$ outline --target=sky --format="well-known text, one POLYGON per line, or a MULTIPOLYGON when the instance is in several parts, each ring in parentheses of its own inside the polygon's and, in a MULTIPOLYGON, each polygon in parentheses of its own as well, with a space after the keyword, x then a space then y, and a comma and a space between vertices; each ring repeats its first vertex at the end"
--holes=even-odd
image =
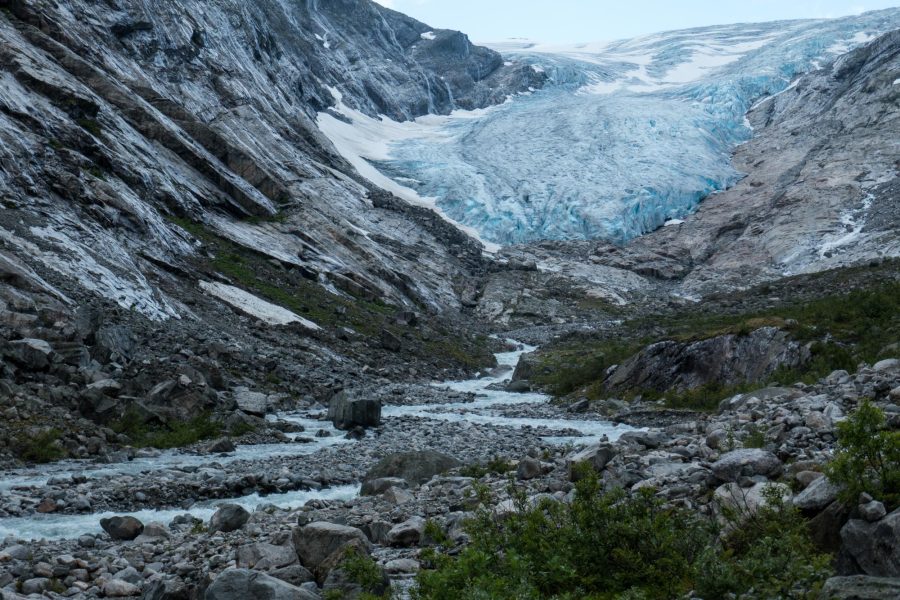
POLYGON ((475 42, 488 42, 520 37, 551 43, 569 43, 620 39, 661 31, 710 25, 806 18, 831 18, 884 8, 900 6, 899 0, 625 0, 375 0, 381 4, 409 15, 434 27, 461 30, 475 42))

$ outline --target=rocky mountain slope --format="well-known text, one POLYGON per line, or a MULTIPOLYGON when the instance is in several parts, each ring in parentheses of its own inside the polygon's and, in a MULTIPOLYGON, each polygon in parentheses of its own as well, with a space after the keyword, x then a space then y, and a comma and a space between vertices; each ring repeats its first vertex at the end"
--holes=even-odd
POLYGON ((504 62, 498 53, 472 45, 462 33, 434 29, 367 0, 283 2, 2 2, 0 16, 0 237, 2 248, 3 395, 46 402, 96 418, 101 403, 116 405, 118 413, 136 403, 156 414, 173 405, 180 417, 234 401, 233 389, 244 387, 286 398, 306 394, 326 398, 369 367, 405 377, 419 370, 464 369, 492 359, 480 341, 449 332, 468 278, 484 269, 481 246, 429 211, 410 207, 362 181, 318 131, 313 118, 339 98, 363 114, 409 118, 430 112, 486 106, 542 82, 529 66, 504 62), (418 320, 416 313, 444 315, 418 320))

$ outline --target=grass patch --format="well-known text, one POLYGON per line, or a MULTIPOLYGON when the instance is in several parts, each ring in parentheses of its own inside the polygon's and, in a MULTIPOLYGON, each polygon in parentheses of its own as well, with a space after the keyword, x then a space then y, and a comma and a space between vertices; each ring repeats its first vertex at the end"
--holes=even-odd
POLYGON ((222 425, 211 419, 210 413, 204 413, 188 421, 171 423, 166 426, 152 426, 134 412, 125 413, 123 418, 111 424, 111 429, 117 433, 127 435, 135 447, 151 447, 161 449, 179 448, 191 445, 200 441, 217 437, 222 434, 222 425))
POLYGON ((503 458, 495 457, 485 464, 477 463, 465 466, 460 469, 460 475, 464 477, 469 477, 479 479, 489 474, 496 474, 501 475, 515 470, 516 468, 512 463, 503 458))
POLYGON ((665 340, 691 342, 727 334, 746 335, 760 327, 773 326, 786 331, 792 339, 810 346, 811 360, 801 368, 779 370, 767 380, 756 385, 724 387, 714 383, 694 390, 665 394, 644 390, 631 390, 632 395, 641 394, 651 399, 665 398, 669 407, 711 410, 723 398, 730 394, 745 392, 769 384, 790 384, 800 381, 811 383, 840 368, 853 373, 860 362, 873 363, 897 350, 897 343, 900 338, 900 282, 892 281, 845 293, 784 303, 754 311, 732 314, 722 312, 711 314, 684 311, 663 315, 644 316, 626 321, 616 330, 614 338, 576 336, 549 346, 538 352, 539 364, 533 369, 532 382, 560 397, 580 390, 591 400, 606 396, 602 384, 608 370, 652 343, 665 340))
MULTIPOLYGON (((359 296, 345 290, 347 296, 339 296, 329 292, 316 281, 303 276, 297 269, 281 268, 272 264, 270 257, 234 243, 216 234, 201 224, 182 218, 169 219, 202 242, 212 255, 200 267, 215 271, 231 280, 235 285, 306 318, 326 329, 348 328, 372 340, 379 340, 382 328, 388 330, 402 341, 402 352, 414 354, 422 359, 442 363, 449 360, 471 370, 493 364, 492 346, 488 338, 450 330, 438 321, 429 319, 416 328, 395 324, 392 318, 400 309, 396 306, 387 304, 377 299, 359 296)), ((275 374, 270 382, 276 384, 275 374)))
POLYGON ((20 435, 12 445, 13 455, 26 462, 43 464, 60 460, 66 456, 66 452, 59 444, 62 433, 59 429, 53 428, 34 435, 20 435))
POLYGON ((100 136, 102 132, 101 126, 99 122, 93 119, 85 118, 80 118, 75 121, 78 125, 96 137, 100 136))

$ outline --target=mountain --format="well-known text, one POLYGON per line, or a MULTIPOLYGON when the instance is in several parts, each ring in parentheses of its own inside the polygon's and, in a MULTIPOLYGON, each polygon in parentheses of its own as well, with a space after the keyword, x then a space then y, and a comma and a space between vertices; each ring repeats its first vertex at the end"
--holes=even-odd
MULTIPOLYGON (((702 200, 734 185, 744 174, 731 160, 735 147, 751 138, 752 128, 743 116, 756 102, 785 90, 802 74, 824 65, 847 51, 900 26, 900 8, 841 19, 728 25, 669 32, 613 43, 555 47, 519 43, 498 45, 508 56, 528 63, 549 78, 544 89, 492 109, 482 116, 459 114, 454 118, 424 122, 418 132, 405 130, 388 152, 371 156, 382 170, 423 197, 438 197, 437 205, 453 219, 476 230, 488 241, 509 244, 547 240, 602 239, 621 244, 693 212, 702 200)), ((387 129, 385 137, 398 136, 387 129)))
POLYGON ((336 104, 335 98, 367 115, 386 114, 398 119, 491 105, 543 81, 527 64, 505 61, 494 51, 473 46, 462 33, 435 29, 367 0, 220 2, 37 0, 0 3, 0 240, 0 325, 4 341, 0 396, 29 398, 105 422, 135 410, 159 420, 195 415, 207 409, 232 406, 241 389, 259 389, 284 399, 306 395, 323 401, 370 369, 390 376, 463 371, 493 360, 476 328, 456 324, 461 294, 485 267, 481 246, 429 210, 409 206, 363 180, 320 132, 314 118, 336 104), (415 314, 435 316, 415 322, 415 314))

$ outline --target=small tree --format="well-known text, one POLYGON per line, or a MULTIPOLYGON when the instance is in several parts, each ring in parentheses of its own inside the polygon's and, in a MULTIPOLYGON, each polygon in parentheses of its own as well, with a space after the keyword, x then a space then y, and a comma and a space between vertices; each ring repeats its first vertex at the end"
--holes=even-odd
POLYGON ((831 481, 842 487, 841 497, 847 502, 855 502, 861 492, 865 492, 884 502, 893 508, 900 504, 900 431, 892 431, 887 428, 884 412, 866 399, 848 418, 837 426, 838 437, 834 459, 826 468, 826 474, 831 481))

